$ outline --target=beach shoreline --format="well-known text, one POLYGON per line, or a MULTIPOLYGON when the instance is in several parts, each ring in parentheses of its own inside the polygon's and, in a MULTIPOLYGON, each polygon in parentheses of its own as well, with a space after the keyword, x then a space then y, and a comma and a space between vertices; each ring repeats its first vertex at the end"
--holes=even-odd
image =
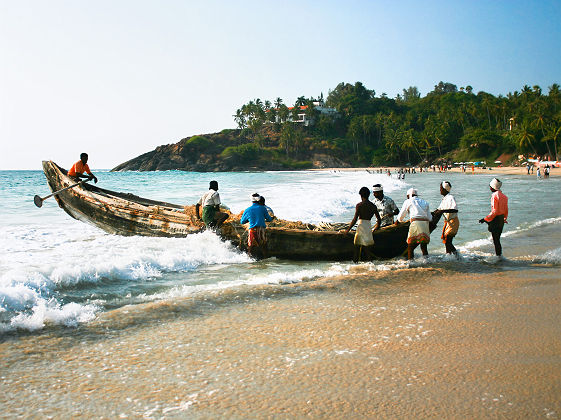
POLYGON ((124 307, 104 314, 90 325, 54 333, 27 334, 2 340, 4 393, 0 398, 5 416, 91 416, 164 418, 303 418, 437 418, 557 418, 561 413, 561 327, 559 323, 561 290, 557 268, 531 266, 515 272, 491 266, 475 273, 423 267, 385 272, 371 272, 368 265, 358 265, 346 276, 331 277, 293 285, 272 285, 223 291, 212 299, 200 297, 124 307))
MULTIPOLYGON (((416 166, 416 174, 431 173, 440 173, 445 174, 446 172, 457 173, 463 173, 467 175, 475 174, 494 175, 519 175, 536 178, 535 168, 533 173, 527 174, 527 170, 526 167, 504 166, 498 167, 488 167, 484 169, 480 167, 474 167, 473 172, 471 167, 467 167, 465 173, 458 167, 454 167, 444 172, 430 170, 420 172, 416 166)), ((380 170, 385 171, 390 170, 393 176, 399 169, 407 168, 408 167, 385 166, 379 166, 375 167, 345 168, 322 168, 310 169, 307 171, 337 171, 341 172, 372 171, 380 170)), ((556 177, 561 176, 561 168, 552 168, 550 172, 550 177, 556 177)), ((411 175, 409 172, 407 175, 411 175)))

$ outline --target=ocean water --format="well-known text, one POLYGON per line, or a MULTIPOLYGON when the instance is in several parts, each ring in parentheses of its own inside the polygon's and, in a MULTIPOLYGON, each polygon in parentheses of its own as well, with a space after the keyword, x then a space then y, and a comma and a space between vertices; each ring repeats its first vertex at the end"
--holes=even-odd
MULTIPOLYGON (((351 272, 356 266, 348 261, 332 262, 297 262, 274 259, 255 261, 215 235, 207 232, 180 239, 114 236, 73 219, 61 210, 52 198, 45 201, 42 208, 36 208, 32 201, 35 194, 44 196, 50 193, 42 171, 0 171, 0 333, 71 328, 91 322, 103 313, 128 305, 167 301, 195 295, 199 296, 234 287, 302 282, 351 272)), ((432 235, 428 259, 418 259, 411 263, 401 258, 362 264, 364 269, 375 271, 424 266, 462 267, 475 273, 490 267, 497 270, 514 270, 536 264, 557 266, 561 261, 561 211, 559 198, 553 193, 561 188, 561 177, 538 181, 534 177, 503 176, 503 191, 509 198, 509 222, 502 236, 504 260, 495 259, 489 233, 477 221, 488 213, 490 206, 489 182, 494 174, 425 173, 407 174, 404 180, 359 170, 353 171, 323 171, 216 173, 211 174, 174 171, 148 173, 95 171, 101 187, 180 204, 194 204, 213 178, 219 182, 222 202, 236 214, 248 206, 250 195, 255 192, 262 194, 279 218, 313 223, 351 221, 360 187, 380 183, 400 208, 407 189, 414 185, 434 210, 440 202, 439 182, 449 180, 459 206, 460 230, 454 242, 461 255, 459 260, 445 255, 438 228, 432 235)))

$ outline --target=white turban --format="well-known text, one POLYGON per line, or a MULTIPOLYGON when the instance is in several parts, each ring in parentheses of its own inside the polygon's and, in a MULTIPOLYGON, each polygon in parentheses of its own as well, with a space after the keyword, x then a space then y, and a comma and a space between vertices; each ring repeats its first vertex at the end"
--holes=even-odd
POLYGON ((383 192, 383 187, 381 186, 374 186, 372 190, 374 192, 383 192))
POLYGON ((414 195, 417 195, 417 190, 413 188, 410 188, 407 192, 407 197, 410 198, 414 195))
POLYGON ((493 178, 489 185, 490 185, 490 187, 496 190, 500 190, 501 186, 502 186, 502 182, 497 179, 498 178, 493 178))
POLYGON ((451 188, 451 184, 447 181, 443 181, 441 184, 442 188, 448 192, 450 192, 451 188))
POLYGON ((259 196, 261 195, 255 194, 251 196, 251 201, 254 202, 259 202, 261 197, 259 196))

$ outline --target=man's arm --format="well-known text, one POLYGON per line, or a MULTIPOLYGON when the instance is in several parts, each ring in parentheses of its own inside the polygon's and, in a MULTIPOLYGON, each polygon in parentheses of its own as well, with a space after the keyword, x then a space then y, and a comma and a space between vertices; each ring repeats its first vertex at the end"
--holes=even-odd
POLYGON ((350 230, 355 224, 358 219, 359 213, 359 205, 361 204, 357 204, 355 211, 355 214, 349 226, 344 232, 342 230, 341 232, 345 234, 348 234, 350 230))
POLYGON ((198 219, 200 220, 201 219, 199 210, 200 206, 200 203, 197 203, 195 207, 195 210, 197 218, 198 219))
POLYGON ((374 209, 374 213, 376 217, 377 221, 377 222, 373 230, 378 230, 380 228, 381 224, 381 218, 378 211, 376 207, 374 209))
POLYGON ((409 201, 407 200, 403 203, 401 211, 399 213, 396 221, 395 224, 401 223, 403 219, 408 210, 409 206, 409 201))
POLYGON ((240 224, 244 224, 249 222, 249 219, 248 210, 246 209, 243 214, 240 220, 240 224))

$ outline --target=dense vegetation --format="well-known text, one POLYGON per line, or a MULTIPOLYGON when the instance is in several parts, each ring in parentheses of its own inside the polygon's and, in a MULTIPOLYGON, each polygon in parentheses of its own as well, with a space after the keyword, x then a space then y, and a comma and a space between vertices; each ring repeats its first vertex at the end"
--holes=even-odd
POLYGON ((455 84, 441 82, 423 98, 416 87, 409 87, 393 100, 384 94, 378 97, 361 83, 352 84, 341 83, 328 94, 325 105, 339 110, 339 118, 319 114, 314 108, 314 102, 323 102, 323 97, 319 99, 299 97, 291 111, 278 97, 273 103, 257 99, 244 105, 236 112, 235 119, 241 131, 239 135, 250 139, 257 156, 269 149, 283 149, 287 157, 306 159, 311 151, 332 154, 354 165, 361 164, 385 165, 394 164, 419 164, 445 160, 451 161, 494 160, 500 155, 533 155, 556 160, 561 131, 561 92, 558 84, 551 85, 546 96, 539 86, 524 86, 521 91, 497 96, 481 91, 475 94, 471 86, 457 88, 455 84), (316 122, 308 127, 289 121, 298 119, 297 112, 304 112, 316 122), (299 106, 308 106, 302 111, 299 106))
POLYGON ((185 138, 175 144, 162 146, 118 166, 113 170, 161 170, 178 169, 192 171, 217 171, 263 169, 275 170, 333 166, 355 166, 426 165, 434 163, 484 160, 491 163, 501 156, 502 163, 519 162, 518 156, 558 159, 558 143, 561 136, 561 92, 558 83, 550 86, 546 95, 539 86, 524 86, 521 91, 497 96, 481 91, 475 94, 471 86, 457 88, 454 84, 441 82, 423 98, 416 87, 409 87, 393 99, 384 94, 378 96, 358 81, 354 84, 341 83, 329 92, 326 99, 299 97, 293 107, 287 107, 279 97, 273 102, 256 99, 245 104, 235 112, 234 119, 239 129, 185 138), (327 113, 326 108, 335 108, 336 112, 327 113))

